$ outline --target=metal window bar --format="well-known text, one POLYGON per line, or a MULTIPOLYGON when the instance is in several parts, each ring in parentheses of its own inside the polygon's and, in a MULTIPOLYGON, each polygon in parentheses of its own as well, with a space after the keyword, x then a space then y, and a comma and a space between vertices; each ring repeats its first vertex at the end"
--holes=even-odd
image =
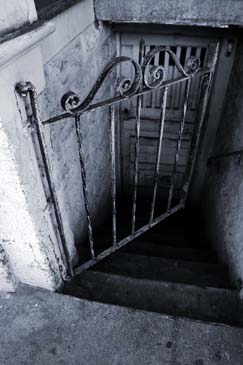
MULTIPOLYGON (((44 125, 52 124, 66 119, 70 121, 72 115, 75 119, 76 134, 79 151, 81 174, 85 207, 88 229, 91 259, 74 270, 74 276, 88 268, 139 236, 184 206, 191 180, 196 159, 202 126, 206 113, 214 71, 216 66, 219 45, 217 45, 212 65, 204 69, 200 69, 198 59, 190 57, 190 62, 187 68, 182 66, 175 53, 168 47, 156 47, 143 57, 143 62, 142 66, 136 61, 128 57, 117 57, 108 64, 85 100, 82 103, 77 94, 70 92, 64 95, 61 102, 65 112, 44 121, 38 120, 36 104, 36 94, 33 87, 25 87, 31 83, 18 85, 17 89, 22 96, 29 94, 33 115, 37 122, 37 133, 50 191, 53 201, 56 217, 63 243, 64 255, 68 256, 63 227, 54 185, 52 181, 51 172, 48 163, 48 158, 43 129, 44 125), (136 218, 133 217, 133 232, 128 236, 118 242, 116 238, 116 182, 115 137, 115 105, 133 96, 137 97, 137 121, 140 122, 141 104, 141 97, 156 89, 163 90, 163 99, 161 116, 160 137, 157 151, 157 155, 153 195, 149 222, 139 229, 135 229, 136 218), (170 204, 174 187, 171 185, 168 205, 170 209, 154 219, 154 209, 156 198, 160 156, 162 147, 163 129, 167 99, 167 91, 170 86, 186 82, 186 91, 183 110, 183 115, 181 123, 173 171, 175 176, 178 161, 187 107, 189 87, 194 76, 207 78, 202 86, 200 114, 197 130, 192 144, 189 167, 184 186, 184 196, 177 205, 171 208, 170 204), (106 106, 111 106, 110 136, 111 150, 113 226, 113 245, 96 256, 95 254, 92 228, 88 203, 88 196, 86 172, 82 147, 82 133, 80 125, 80 116, 91 111, 106 106), (134 69, 134 80, 122 79, 117 87, 118 96, 92 103, 104 80, 114 67, 123 62, 130 62, 134 69), (164 69, 162 65, 150 67, 150 63, 156 53, 164 52, 167 58, 171 57, 180 75, 174 79, 164 81, 164 69)), ((139 145, 140 126, 138 122, 137 127, 137 142, 139 145)), ((138 170, 138 147, 136 165, 138 170)), ((136 199, 134 199, 135 209, 136 214, 136 199)))

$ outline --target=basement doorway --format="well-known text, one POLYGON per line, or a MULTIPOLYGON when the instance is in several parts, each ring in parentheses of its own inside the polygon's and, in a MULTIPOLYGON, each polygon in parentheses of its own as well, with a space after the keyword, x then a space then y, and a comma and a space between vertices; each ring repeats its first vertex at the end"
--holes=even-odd
MULTIPOLYGON (((55 184, 50 167, 48 151, 45 140, 45 126, 57 123, 73 122, 76 138, 78 168, 81 173, 79 182, 82 187, 85 218, 86 225, 83 229, 87 239, 76 244, 79 254, 79 263, 77 267, 70 267, 70 273, 76 275, 100 261, 147 231, 185 206, 189 194, 192 201, 200 198, 200 189, 203 184, 205 166, 219 121, 225 93, 232 65, 236 39, 228 37, 198 33, 193 36, 183 31, 168 30, 161 32, 129 31, 129 26, 125 32, 120 29, 117 33, 117 57, 111 60, 100 75, 85 100, 80 100, 79 95, 69 90, 63 97, 61 103, 65 112, 43 121, 38 117, 36 92, 34 86, 29 83, 19 86, 19 92, 24 96, 29 95, 36 127, 36 135, 59 230, 68 259, 67 245, 55 184), (110 212, 101 227, 95 223, 96 219, 90 210, 91 199, 96 199, 99 192, 98 186, 91 186, 89 177, 93 174, 86 162, 84 133, 83 128, 92 124, 92 119, 104 123, 108 121, 105 137, 110 145, 110 159, 109 195, 105 203, 111 207, 110 212), (111 97, 105 98, 101 91, 106 80, 108 88, 112 89, 111 97), (191 196, 194 189, 195 197, 191 196), (113 82, 111 87, 111 75, 113 82)), ((95 152, 99 153, 98 146, 95 152)))
MULTIPOLYGON (((201 69, 207 68, 207 63, 214 53, 217 46, 219 46, 219 53, 211 91, 206 113, 194 162, 192 162, 192 147, 196 142, 195 138, 198 127, 198 120, 201 86, 202 78, 198 77, 192 79, 187 103, 183 130, 180 129, 185 105, 186 83, 176 83, 169 87, 166 102, 165 115, 161 145, 161 152, 158 165, 158 152, 161 134, 161 105, 163 104, 164 90, 156 87, 152 92, 142 95, 141 100, 139 131, 137 123, 138 103, 137 97, 128 98, 121 103, 115 113, 116 121, 115 129, 116 179, 116 242, 128 243, 133 239, 132 235, 137 231, 143 232, 143 228, 151 223, 151 208, 154 221, 161 218, 165 214, 163 219, 177 211, 177 206, 183 201, 195 208, 199 202, 205 176, 207 160, 214 142, 214 136, 218 127, 225 94, 233 62, 236 43, 236 38, 228 34, 196 31, 192 36, 192 32, 179 27, 171 28, 158 32, 155 26, 153 32, 147 32, 145 27, 137 26, 138 31, 134 32, 133 26, 122 25, 116 27, 117 56, 130 58, 141 62, 147 55, 160 47, 172 51, 181 65, 186 69, 190 60, 199 59, 201 69), (193 178, 187 191, 185 193, 185 181, 192 163, 194 163, 193 178), (136 192, 133 191, 136 183, 136 192)), ((111 243, 114 239, 114 218, 111 214, 105 223, 94 231, 94 239, 101 257, 106 250, 113 252, 111 243)), ((164 71, 164 81, 174 80, 181 76, 175 63, 168 53, 162 51, 155 53, 150 62, 151 70, 162 67, 164 71)), ((124 62, 119 65, 117 79, 121 81, 124 75, 130 75, 131 81, 134 76, 134 69, 131 64, 124 62)), ((85 257, 83 246, 80 257, 85 257)), ((87 267, 81 263, 81 269, 87 267)))

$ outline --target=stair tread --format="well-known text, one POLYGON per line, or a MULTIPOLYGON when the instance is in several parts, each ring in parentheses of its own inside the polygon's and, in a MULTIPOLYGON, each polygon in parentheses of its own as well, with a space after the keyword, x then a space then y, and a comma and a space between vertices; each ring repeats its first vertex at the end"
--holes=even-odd
POLYGON ((71 284, 66 284, 65 293, 67 293, 85 299, 135 308, 155 312, 172 315, 188 317, 194 319, 237 325, 237 319, 239 315, 239 304, 237 298, 236 292, 228 289, 202 288, 196 286, 165 282, 161 282, 145 279, 141 279, 114 274, 99 272, 89 270, 79 275, 71 284))
POLYGON ((138 239, 130 243, 124 247, 121 251, 126 252, 145 255, 159 257, 179 259, 188 261, 207 262, 216 263, 216 258, 211 251, 207 250, 188 248, 183 248, 163 245, 159 245, 150 241, 143 240, 142 241, 138 239))
POLYGON ((116 253, 93 266, 92 270, 97 271, 111 272, 123 275, 154 280, 170 281, 175 282, 180 282, 204 286, 208 286, 225 288, 229 288, 230 284, 228 278, 228 273, 223 265, 199 262, 194 262, 164 258, 116 252, 116 253))

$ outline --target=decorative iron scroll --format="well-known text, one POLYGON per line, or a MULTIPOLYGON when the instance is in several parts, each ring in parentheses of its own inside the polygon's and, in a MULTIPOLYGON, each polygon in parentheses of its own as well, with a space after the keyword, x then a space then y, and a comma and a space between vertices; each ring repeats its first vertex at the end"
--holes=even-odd
MULTIPOLYGON (((108 75, 112 72, 115 67, 124 62, 130 62, 134 69, 134 74, 133 79, 122 77, 117 80, 116 91, 116 96, 118 96, 126 98, 134 95, 140 88, 142 94, 143 90, 159 88, 163 86, 165 71, 162 65, 155 66, 150 64, 157 52, 158 53, 167 53, 174 63, 179 73, 180 74, 185 77, 193 77, 200 69, 200 59, 197 57, 190 57, 186 62, 185 67, 183 67, 175 53, 168 48, 159 46, 154 48, 145 55, 142 67, 138 62, 131 58, 123 56, 114 59, 105 67, 87 97, 82 102, 79 96, 75 93, 71 91, 67 92, 61 99, 61 104, 64 110, 71 114, 78 114, 84 111, 89 107, 108 75)), ((99 103, 106 104, 106 99, 105 101, 99 103)))
POLYGON ((138 89, 140 85, 142 74, 141 66, 134 60, 128 57, 122 56, 114 59, 106 66, 88 95, 84 101, 82 102, 77 94, 71 91, 70 91, 63 96, 61 100, 61 104, 64 109, 71 114, 76 114, 86 109, 91 103, 107 76, 112 72, 113 68, 123 62, 130 62, 134 68, 135 75, 133 80, 126 78, 122 78, 118 83, 116 88, 117 92, 120 96, 132 96, 138 89))

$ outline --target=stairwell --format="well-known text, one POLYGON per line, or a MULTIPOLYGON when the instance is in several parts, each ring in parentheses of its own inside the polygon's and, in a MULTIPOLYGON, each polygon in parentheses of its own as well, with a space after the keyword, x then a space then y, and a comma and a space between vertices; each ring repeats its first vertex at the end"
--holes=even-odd
MULTIPOLYGON (((65 286, 64 292, 73 296, 93 301, 127 307, 150 312, 154 312, 177 317, 185 317, 189 319, 235 326, 240 326, 240 302, 237 290, 231 284, 227 267, 219 262, 215 253, 205 238, 199 218, 185 209, 174 214, 158 225, 130 243, 109 257, 98 263, 90 269, 82 273, 65 286)), ((98 239, 99 250, 106 248, 109 231, 105 225, 99 232, 98 239)), ((120 236, 124 235, 129 231, 128 214, 123 214, 123 218, 119 222, 120 236)), ((144 214, 138 218, 138 224, 145 222, 146 218, 144 214)))

